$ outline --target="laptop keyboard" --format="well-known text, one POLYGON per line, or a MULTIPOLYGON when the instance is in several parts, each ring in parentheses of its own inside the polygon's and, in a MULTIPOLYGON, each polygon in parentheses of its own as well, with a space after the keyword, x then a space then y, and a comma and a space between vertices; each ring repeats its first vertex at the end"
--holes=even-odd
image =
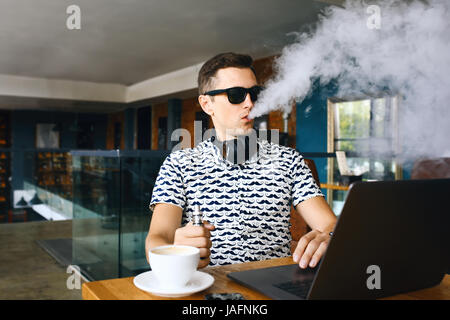
POLYGON ((274 286, 282 290, 286 291, 303 299, 306 299, 310 288, 312 284, 313 280, 309 281, 292 281, 276 284, 274 284, 274 286))

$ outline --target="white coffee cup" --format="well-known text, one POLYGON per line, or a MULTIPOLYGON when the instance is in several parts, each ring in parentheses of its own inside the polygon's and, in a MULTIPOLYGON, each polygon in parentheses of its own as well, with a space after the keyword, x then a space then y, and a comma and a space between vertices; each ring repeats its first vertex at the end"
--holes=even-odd
POLYGON ((179 289, 184 287, 192 277, 194 273, 197 269, 200 257, 200 251, 197 247, 178 245, 169 245, 165 246, 160 246, 149 250, 149 257, 151 269, 162 288, 169 289, 179 289))

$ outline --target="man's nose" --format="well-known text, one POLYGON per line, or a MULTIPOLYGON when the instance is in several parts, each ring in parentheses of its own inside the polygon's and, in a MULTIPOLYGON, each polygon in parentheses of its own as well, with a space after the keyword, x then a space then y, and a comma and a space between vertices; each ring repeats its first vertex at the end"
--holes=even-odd
POLYGON ((254 104, 251 98, 250 93, 247 92, 245 99, 243 103, 243 107, 246 108, 247 108, 251 109, 254 105, 254 104))

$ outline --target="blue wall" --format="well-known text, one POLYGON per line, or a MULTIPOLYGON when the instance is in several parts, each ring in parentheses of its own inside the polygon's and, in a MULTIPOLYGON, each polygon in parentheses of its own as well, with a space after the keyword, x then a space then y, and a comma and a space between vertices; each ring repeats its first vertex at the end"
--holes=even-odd
POLYGON ((60 140, 60 148, 65 149, 75 149, 76 145, 77 133, 70 130, 70 126, 74 124, 76 118, 79 123, 84 122, 95 122, 94 137, 94 149, 106 149, 106 132, 108 119, 106 114, 78 114, 66 112, 51 112, 39 111, 20 110, 11 112, 11 147, 12 151, 11 172, 12 180, 11 185, 12 189, 23 189, 23 180, 24 174, 29 176, 32 172, 24 172, 24 170, 32 170, 31 166, 26 166, 22 149, 35 149, 36 141, 36 123, 61 123, 60 140))
MULTIPOLYGON (((296 108, 297 117, 296 130, 296 142, 297 150, 302 153, 313 152, 327 152, 327 99, 334 96, 336 93, 336 88, 333 82, 326 86, 320 86, 317 81, 313 84, 313 89, 310 95, 300 103, 297 103, 296 108)), ((311 158, 315 162, 318 172, 320 182, 327 182, 327 158, 311 158)))
POLYGON ((94 137, 94 149, 106 149, 106 138, 107 118, 107 114, 79 114, 64 112, 56 112, 34 111, 21 110, 11 112, 11 129, 12 149, 35 148, 36 128, 37 123, 61 123, 60 140, 60 148, 76 148, 76 132, 70 131, 70 126, 74 124, 76 117, 78 117, 78 122, 95 122, 94 137))

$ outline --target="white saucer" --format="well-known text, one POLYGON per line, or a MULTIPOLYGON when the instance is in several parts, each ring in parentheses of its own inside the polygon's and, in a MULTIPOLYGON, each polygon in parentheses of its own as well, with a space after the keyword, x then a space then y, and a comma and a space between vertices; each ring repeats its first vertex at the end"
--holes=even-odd
POLYGON ((192 294, 206 289, 210 287, 214 282, 214 278, 210 275, 206 273, 198 271, 195 272, 192 278, 185 287, 175 290, 171 289, 161 288, 159 283, 152 271, 147 271, 136 276, 133 280, 134 285, 140 289, 162 297, 180 297, 187 296, 192 294))

